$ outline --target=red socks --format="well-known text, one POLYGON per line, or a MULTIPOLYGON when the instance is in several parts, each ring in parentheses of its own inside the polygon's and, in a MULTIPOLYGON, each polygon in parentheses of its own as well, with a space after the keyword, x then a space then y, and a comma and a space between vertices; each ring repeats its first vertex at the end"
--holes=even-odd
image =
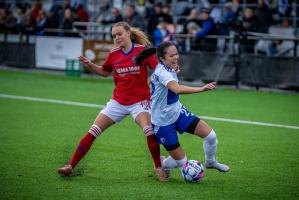
POLYGON ((152 134, 145 137, 147 138, 147 142, 149 150, 154 161, 155 168, 161 167, 160 154, 160 148, 159 144, 156 139, 156 137, 152 134))
POLYGON ((88 132, 81 140, 70 162, 70 166, 71 164, 72 168, 76 168, 75 167, 78 163, 84 156, 89 150, 91 146, 96 138, 95 136, 88 132))
MULTIPOLYGON (((81 140, 69 164, 74 168, 78 163, 85 155, 89 150, 91 146, 96 138, 97 135, 98 137, 101 133, 101 129, 95 125, 93 125, 89 131, 81 140)), ((153 132, 153 130, 151 126, 149 127, 145 127, 144 130, 145 135, 146 135, 148 147, 152 157, 154 161, 155 168, 161 167, 160 154, 160 147, 153 132)))

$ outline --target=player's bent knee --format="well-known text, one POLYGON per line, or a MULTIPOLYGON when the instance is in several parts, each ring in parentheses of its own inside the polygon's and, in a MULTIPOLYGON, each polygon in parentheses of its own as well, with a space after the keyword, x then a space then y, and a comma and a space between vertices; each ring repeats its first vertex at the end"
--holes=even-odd
POLYGON ((180 147, 179 141, 178 143, 177 143, 170 145, 163 145, 164 147, 167 151, 171 151, 175 150, 180 147))
POLYGON ((213 140, 217 139, 217 136, 214 130, 212 129, 208 135, 207 138, 211 139, 209 140, 213 140))
POLYGON ((214 130, 212 129, 208 135, 204 138, 205 141, 211 144, 216 144, 216 146, 218 142, 217 137, 217 136, 214 130))
POLYGON ((93 135, 94 137, 98 137, 102 132, 101 128, 95 124, 93 124, 89 130, 89 133, 93 135))

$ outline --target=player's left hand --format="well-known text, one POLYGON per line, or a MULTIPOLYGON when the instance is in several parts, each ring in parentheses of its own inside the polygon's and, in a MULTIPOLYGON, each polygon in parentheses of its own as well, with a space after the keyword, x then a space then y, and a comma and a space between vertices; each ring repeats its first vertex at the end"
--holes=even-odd
POLYGON ((171 66, 174 71, 178 74, 180 71, 180 67, 177 63, 175 64, 174 64, 171 66))
POLYGON ((181 71, 180 70, 179 64, 175 70, 175 71, 177 74, 181 71))

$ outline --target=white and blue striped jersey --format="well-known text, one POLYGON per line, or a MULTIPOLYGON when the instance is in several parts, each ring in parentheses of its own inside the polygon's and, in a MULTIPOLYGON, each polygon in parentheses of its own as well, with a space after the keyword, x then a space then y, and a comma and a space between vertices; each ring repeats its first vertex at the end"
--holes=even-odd
POLYGON ((178 82, 178 78, 176 72, 172 69, 160 63, 159 63, 151 77, 151 122, 156 126, 165 126, 174 123, 178 118, 180 114, 181 103, 179 101, 179 95, 173 92, 167 88, 167 84, 171 81, 175 81, 178 82))

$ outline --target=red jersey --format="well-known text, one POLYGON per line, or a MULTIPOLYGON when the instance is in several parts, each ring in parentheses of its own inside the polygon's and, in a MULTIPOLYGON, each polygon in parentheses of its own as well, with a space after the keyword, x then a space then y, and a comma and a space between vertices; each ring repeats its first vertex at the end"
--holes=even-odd
POLYGON ((111 72, 112 70, 114 73, 114 81, 116 86, 114 90, 112 98, 121 104, 126 105, 130 105, 138 102, 144 100, 150 100, 150 90, 147 81, 148 74, 147 71, 147 65, 152 69, 154 69, 158 63, 158 61, 155 55, 153 55, 144 60, 140 66, 135 63, 136 57, 141 51, 145 49, 144 45, 135 44, 133 43, 132 49, 127 53, 123 52, 121 48, 115 48, 110 51, 103 65, 103 70, 111 72))

